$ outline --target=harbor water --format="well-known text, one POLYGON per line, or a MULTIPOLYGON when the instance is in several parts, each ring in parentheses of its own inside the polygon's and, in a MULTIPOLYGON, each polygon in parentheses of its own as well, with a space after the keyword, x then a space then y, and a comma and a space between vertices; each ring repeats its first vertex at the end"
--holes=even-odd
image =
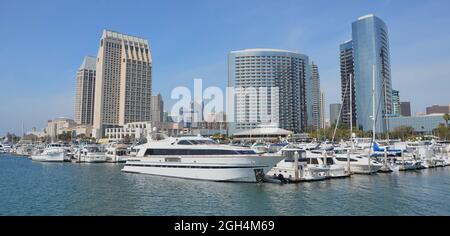
POLYGON ((357 175, 343 179, 334 179, 318 182, 280 185, 269 183, 258 184, 246 183, 223 183, 177 179, 120 172, 123 165, 111 164, 40 163, 25 158, 0 155, 0 215, 261 215, 265 216, 276 215, 398 215, 450 215, 450 167, 384 174, 376 174, 371 176, 357 175))

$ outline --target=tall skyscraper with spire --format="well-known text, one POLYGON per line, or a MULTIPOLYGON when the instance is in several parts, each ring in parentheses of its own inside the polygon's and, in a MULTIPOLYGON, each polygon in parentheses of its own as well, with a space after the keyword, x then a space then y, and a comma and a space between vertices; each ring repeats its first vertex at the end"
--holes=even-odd
POLYGON ((93 123, 94 102, 95 86, 96 62, 96 57, 86 56, 84 59, 77 73, 76 82, 75 112, 75 121, 77 124, 88 125, 92 125, 93 123))
POLYGON ((96 68, 95 100, 94 113, 94 136, 98 138, 103 137, 103 131, 107 128, 132 122, 151 121, 151 102, 152 80, 152 60, 148 40, 141 38, 123 34, 114 31, 104 30, 100 43, 97 57, 96 68))

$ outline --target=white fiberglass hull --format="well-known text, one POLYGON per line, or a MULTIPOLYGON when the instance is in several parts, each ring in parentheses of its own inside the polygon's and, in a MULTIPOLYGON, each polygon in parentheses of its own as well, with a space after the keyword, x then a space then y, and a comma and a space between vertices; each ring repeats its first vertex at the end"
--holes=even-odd
POLYGON ((63 162, 65 161, 65 157, 64 153, 55 153, 53 154, 49 154, 37 155, 31 156, 31 158, 33 161, 46 162, 63 162))
POLYGON ((181 162, 165 162, 163 158, 134 158, 127 161, 122 171, 127 172, 178 178, 213 181, 224 182, 261 182, 265 173, 269 172, 270 169, 282 159, 282 156, 272 156, 242 157, 193 157, 191 158, 183 157, 181 162))
POLYGON ((102 163, 106 162, 106 156, 82 156, 81 158, 81 162, 92 163, 102 163))

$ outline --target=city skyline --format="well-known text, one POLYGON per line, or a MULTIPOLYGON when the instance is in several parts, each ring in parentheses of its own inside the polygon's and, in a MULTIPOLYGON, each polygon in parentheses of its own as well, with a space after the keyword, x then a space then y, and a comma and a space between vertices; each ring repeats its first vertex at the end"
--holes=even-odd
MULTIPOLYGON (((340 102, 339 44, 351 38, 349 25, 361 16, 373 13, 385 21, 389 29, 393 88, 401 91, 401 100, 411 102, 414 113, 434 104, 447 105, 450 100, 449 93, 444 89, 449 87, 450 69, 448 65, 450 58, 448 54, 450 33, 440 30, 435 24, 449 24, 450 20, 445 18, 444 12, 450 5, 447 1, 421 2, 399 1, 380 1, 376 3, 346 1, 353 7, 340 12, 336 12, 336 7, 344 8, 341 3, 327 3, 328 7, 321 9, 322 4, 286 0, 283 13, 273 13, 279 17, 271 22, 264 20, 274 6, 270 3, 246 11, 252 2, 243 2, 243 9, 234 10, 238 2, 224 3, 199 2, 191 3, 179 2, 189 10, 174 19, 169 18, 181 12, 177 10, 165 16, 171 6, 161 3, 150 4, 146 3, 141 7, 156 15, 148 14, 148 21, 140 22, 139 17, 121 16, 115 19, 105 13, 94 16, 102 5, 98 2, 90 5, 85 14, 93 17, 93 24, 79 26, 70 22, 76 20, 76 11, 86 4, 45 1, 37 3, 16 1, 10 4, 0 3, 0 32, 3 36, 0 42, 8 46, 0 52, 0 75, 4 92, 0 96, 2 103, 2 119, 0 125, 0 135, 9 132, 21 133, 22 122, 28 131, 33 127, 42 128, 47 120, 62 116, 74 118, 75 76, 81 60, 87 55, 95 55, 103 28, 141 36, 149 41, 155 63, 152 81, 154 93, 160 92, 169 108, 174 102, 169 99, 171 87, 182 86, 193 87, 192 78, 203 78, 207 86, 225 87, 227 83, 227 52, 247 48, 265 47, 290 50, 309 55, 320 68, 321 87, 326 93, 326 105, 340 102), (319 14, 306 14, 298 17, 288 14, 299 9, 308 9, 319 14), (219 28, 225 31, 218 36, 207 32, 217 32, 219 28), (22 58, 26 55, 30 63, 23 64, 22 58), (243 26, 239 23, 245 19, 250 24, 243 26), (193 19, 188 22, 180 21, 183 17, 193 19), (179 43, 180 37, 189 43, 179 43), (416 96, 421 93, 434 96, 416 96), (335 16, 329 17, 331 11, 335 12, 335 16), (416 52, 417 57, 411 55, 411 51, 416 52), (43 12, 37 16, 33 11, 43 12), (24 9, 21 13, 13 9, 24 9), (197 16, 200 11, 203 15, 197 16), (234 27, 244 28, 239 30, 234 27)), ((116 7, 107 6, 112 12, 123 11, 122 7, 116 7)))

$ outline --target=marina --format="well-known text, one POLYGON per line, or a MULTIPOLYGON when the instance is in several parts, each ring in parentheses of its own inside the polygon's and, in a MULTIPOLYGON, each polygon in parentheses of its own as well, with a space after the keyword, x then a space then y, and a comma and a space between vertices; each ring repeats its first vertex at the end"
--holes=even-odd
POLYGON ((110 163, 98 164, 55 163, 33 162, 26 158, 1 155, 0 164, 4 169, 0 172, 0 215, 245 215, 388 215, 450 215, 450 208, 448 201, 450 178, 450 168, 442 168, 426 169, 388 174, 362 175, 353 175, 348 178, 284 185, 274 184, 232 183, 189 180, 127 173, 122 171, 123 165, 110 163))

